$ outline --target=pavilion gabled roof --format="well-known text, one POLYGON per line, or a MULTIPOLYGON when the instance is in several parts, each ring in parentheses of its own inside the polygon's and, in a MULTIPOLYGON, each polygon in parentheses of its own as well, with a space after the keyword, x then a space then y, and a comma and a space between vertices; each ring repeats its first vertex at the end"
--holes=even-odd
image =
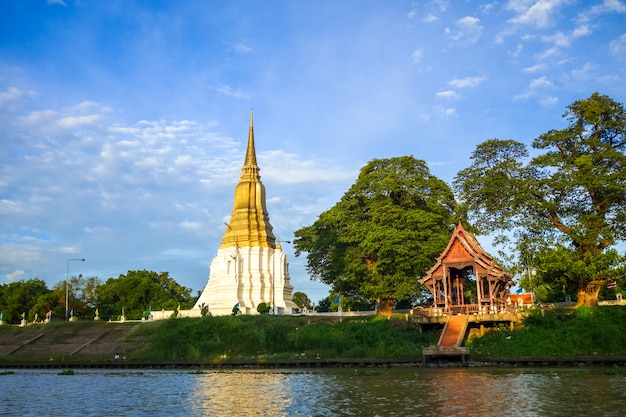
POLYGON ((512 279, 511 274, 507 273, 501 266, 497 264, 493 257, 484 250, 472 233, 466 231, 460 222, 455 228, 449 241, 447 246, 437 259, 435 265, 428 270, 425 275, 420 281, 421 284, 426 284, 432 279, 441 279, 444 274, 444 270, 446 266, 452 266, 460 269, 470 266, 474 266, 477 274, 482 276, 487 275, 491 279, 508 281, 512 279))

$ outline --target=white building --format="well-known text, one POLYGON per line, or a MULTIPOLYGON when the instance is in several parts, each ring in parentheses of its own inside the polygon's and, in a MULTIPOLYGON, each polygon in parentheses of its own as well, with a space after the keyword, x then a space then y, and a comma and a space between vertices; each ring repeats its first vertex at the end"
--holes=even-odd
POLYGON ((247 150, 240 180, 235 189, 233 210, 216 257, 212 260, 208 282, 193 309, 207 308, 212 315, 230 315, 236 305, 243 314, 258 314, 257 307, 262 302, 271 304, 274 314, 292 314, 296 306, 292 300, 293 287, 290 283, 287 257, 273 233, 266 207, 265 188, 261 182, 256 158, 252 114, 251 110, 247 150))

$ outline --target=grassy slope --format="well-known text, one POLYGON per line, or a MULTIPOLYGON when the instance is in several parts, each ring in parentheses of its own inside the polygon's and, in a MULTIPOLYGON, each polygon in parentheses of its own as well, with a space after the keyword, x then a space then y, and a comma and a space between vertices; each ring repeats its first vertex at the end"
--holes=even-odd
POLYGON ((618 306, 590 307, 589 308, 544 310, 543 315, 539 309, 532 311, 523 322, 523 329, 512 331, 503 328, 497 331, 491 332, 480 338, 476 338, 470 341, 465 345, 470 347, 473 354, 492 356, 564 356, 597 354, 602 355, 626 355, 626 307, 618 306))
POLYGON ((371 318, 345 319, 341 322, 300 317, 263 316, 253 316, 205 317, 201 319, 181 319, 161 321, 138 326, 131 337, 141 337, 142 332, 151 333, 149 348, 132 357, 137 360, 203 360, 245 358, 289 359, 294 358, 387 358, 421 355, 422 346, 434 343, 432 335, 421 334, 414 325, 403 320, 387 320, 383 318, 371 318))

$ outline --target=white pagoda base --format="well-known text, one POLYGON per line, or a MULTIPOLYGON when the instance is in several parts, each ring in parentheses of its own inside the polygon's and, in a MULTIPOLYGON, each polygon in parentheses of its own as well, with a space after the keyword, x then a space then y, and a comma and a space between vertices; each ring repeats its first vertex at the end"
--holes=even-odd
POLYGON ((270 304, 272 314, 292 314, 297 307, 292 300, 293 287, 290 283, 286 254, 279 247, 275 249, 266 247, 232 247, 219 249, 217 255, 211 263, 209 280, 193 309, 207 308, 210 315, 232 315, 236 305, 242 314, 251 315, 258 314, 257 307, 262 302, 270 304))

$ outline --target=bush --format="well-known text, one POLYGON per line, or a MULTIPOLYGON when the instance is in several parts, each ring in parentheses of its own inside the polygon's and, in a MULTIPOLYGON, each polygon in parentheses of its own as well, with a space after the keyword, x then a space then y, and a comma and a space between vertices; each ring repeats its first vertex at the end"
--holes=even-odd
POLYGON ((474 338, 466 345, 471 347, 473 353, 495 356, 552 356, 561 355, 565 356, 597 354, 604 355, 619 355, 626 354, 626 307, 618 306, 604 306, 600 307, 581 307, 577 309, 534 310, 523 322, 523 329, 516 331, 505 330, 489 333, 479 338, 474 338))
POLYGON ((257 307, 257 312, 260 314, 266 314, 270 312, 271 307, 269 303, 261 302, 257 307))

